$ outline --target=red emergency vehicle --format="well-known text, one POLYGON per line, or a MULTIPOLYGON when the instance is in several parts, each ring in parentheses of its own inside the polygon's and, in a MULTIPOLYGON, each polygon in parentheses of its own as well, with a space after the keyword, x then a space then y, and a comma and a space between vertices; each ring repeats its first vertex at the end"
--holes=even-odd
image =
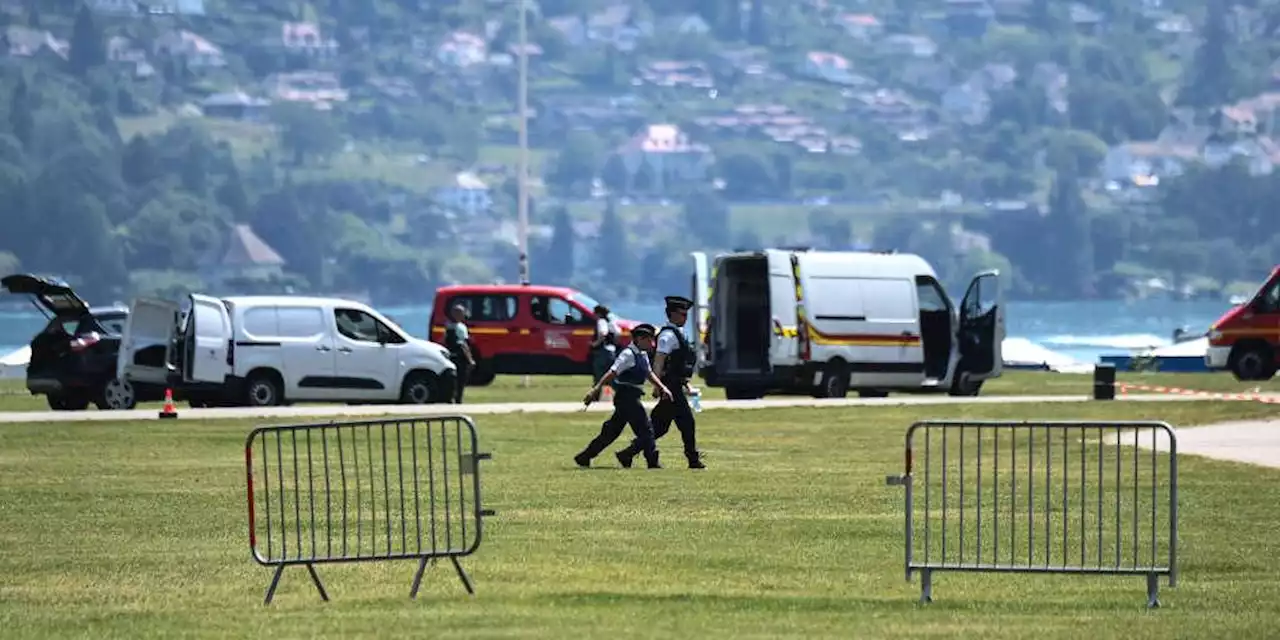
POLYGON ((1269 380, 1274 376, 1280 363, 1280 266, 1276 266, 1268 279, 1249 302, 1233 308, 1215 322, 1208 333, 1209 347, 1206 354, 1206 365, 1213 370, 1230 369, 1239 380, 1269 380))
MULTIPOLYGON (((449 309, 459 304, 468 310, 467 324, 477 365, 470 378, 470 385, 487 385, 499 374, 562 375, 590 375, 592 371, 590 348, 597 318, 593 309, 599 304, 588 295, 570 288, 555 286, 513 284, 509 285, 455 285, 437 289, 428 328, 431 341, 443 344, 449 309)), ((638 322, 618 318, 617 323, 621 331, 621 344, 628 344, 631 328, 638 322)))

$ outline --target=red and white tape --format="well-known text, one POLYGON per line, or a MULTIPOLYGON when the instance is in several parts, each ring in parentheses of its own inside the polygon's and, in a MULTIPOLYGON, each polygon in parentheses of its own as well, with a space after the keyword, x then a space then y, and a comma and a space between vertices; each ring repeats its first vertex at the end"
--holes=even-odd
POLYGON ((1280 404, 1280 396, 1272 394, 1265 394, 1257 391, 1246 393, 1223 393, 1175 387, 1158 386, 1122 383, 1116 383, 1122 395, 1131 391, 1142 391, 1173 395, 1194 396, 1213 399, 1243 401, 1255 401, 1270 404, 1280 404))

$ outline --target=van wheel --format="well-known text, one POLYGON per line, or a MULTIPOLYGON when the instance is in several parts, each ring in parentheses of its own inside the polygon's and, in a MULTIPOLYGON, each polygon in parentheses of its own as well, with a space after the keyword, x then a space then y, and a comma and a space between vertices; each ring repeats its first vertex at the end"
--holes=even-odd
POLYGON ((842 361, 837 360, 829 363, 824 371, 819 387, 814 395, 819 398, 843 398, 847 396, 849 385, 849 374, 846 367, 842 361))
POLYGON ((1249 344, 1236 347, 1230 357, 1229 367, 1237 379, 1241 381, 1259 381, 1272 379, 1276 372, 1276 365, 1274 359, 1274 355, 1269 347, 1259 344, 1249 344))
POLYGON ((245 383, 244 390, 245 406, 259 407, 280 406, 283 400, 281 386, 276 377, 269 373, 262 372, 251 374, 245 383))
POLYGON ((418 371, 407 376, 402 386, 400 401, 403 404, 427 404, 440 402, 442 395, 438 389, 439 385, 434 374, 418 371))
POLYGON ((99 397, 94 402, 99 410, 131 410, 135 408, 137 403, 137 394, 135 388, 130 382, 116 378, 109 381, 99 393, 99 397))
POLYGON ((46 396, 46 400, 51 410, 58 411, 81 411, 86 409, 89 403, 88 399, 82 396, 71 394, 51 394, 46 396))

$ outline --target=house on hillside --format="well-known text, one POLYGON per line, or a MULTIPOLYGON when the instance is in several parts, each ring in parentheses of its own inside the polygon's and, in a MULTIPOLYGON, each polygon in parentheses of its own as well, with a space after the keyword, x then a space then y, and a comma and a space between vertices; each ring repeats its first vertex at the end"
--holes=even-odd
POLYGON ((141 13, 141 8, 139 0, 89 0, 88 5, 91 10, 98 13, 109 15, 117 15, 126 16, 137 15, 141 13))
POLYGON ((317 58, 326 58, 335 55, 338 50, 338 44, 333 37, 324 37, 318 24, 311 22, 286 22, 281 25, 280 37, 273 44, 291 53, 295 53, 317 58))
POLYGON ((228 282, 237 280, 260 281, 280 280, 284 275, 283 270, 286 262, 279 254, 255 233, 249 225, 240 224, 234 225, 229 236, 226 253, 218 260, 209 265, 202 275, 212 290, 226 287, 228 282))
POLYGON ((950 119, 959 121, 971 126, 975 126, 986 121, 991 109, 991 101, 989 93, 978 84, 970 81, 949 88, 942 96, 942 111, 950 119))
POLYGON ((903 34, 895 34, 882 39, 877 48, 882 55, 902 57, 933 58, 938 52, 938 46, 934 40, 926 36, 903 34))
POLYGON ((842 28, 849 37, 866 42, 877 38, 883 34, 884 28, 883 24, 876 16, 869 14, 862 14, 846 13, 838 16, 836 20, 837 25, 842 28))
POLYGON ((700 16, 696 14, 686 14, 667 18, 660 21, 658 27, 658 32, 669 34, 694 35, 699 36, 708 34, 711 30, 710 25, 700 16))
POLYGON ((312 71, 302 71, 298 72, 278 74, 268 77, 263 86, 273 98, 280 101, 308 103, 319 109, 330 109, 333 103, 346 102, 349 97, 349 92, 343 88, 337 74, 332 72, 312 71))
POLYGON ((454 176, 453 183, 448 186, 436 189, 433 195, 435 200, 442 205, 473 218, 488 211, 492 207, 493 203, 491 192, 487 184, 472 172, 461 172, 454 176))
POLYGON ((200 106, 203 114, 208 117, 221 118, 257 122, 266 122, 269 118, 270 100, 252 97, 240 90, 230 92, 213 94, 201 101, 200 106))
POLYGON ((801 69, 801 74, 811 78, 842 85, 853 85, 858 84, 856 74, 853 73, 852 66, 849 60, 843 56, 831 52, 819 51, 811 51, 806 56, 801 69))
POLYGON ((461 31, 456 31, 447 35, 437 48, 435 54, 438 61, 446 65, 456 68, 466 68, 485 63, 487 56, 487 43, 483 38, 475 34, 461 31))
POLYGON ((153 49, 153 54, 158 56, 167 55, 182 59, 189 69, 194 70, 225 67, 226 63, 222 50, 201 36, 186 30, 168 32, 156 39, 153 49))
POLYGON ((9 26, 0 33, 0 51, 13 58, 46 59, 53 61, 65 61, 69 58, 70 48, 69 42, 55 38, 49 31, 38 30, 22 26, 9 26))
POLYGON ((1155 140, 1154 142, 1129 142, 1111 146, 1103 160, 1101 170, 1103 179, 1124 184, 1158 184, 1159 179, 1180 175, 1189 164, 1201 158, 1195 146, 1187 145, 1163 144, 1155 140))
POLYGON ((613 156, 620 164, 624 172, 626 191, 664 194, 705 184, 715 159, 708 145, 694 142, 679 126, 672 124, 650 124, 614 151, 613 156))

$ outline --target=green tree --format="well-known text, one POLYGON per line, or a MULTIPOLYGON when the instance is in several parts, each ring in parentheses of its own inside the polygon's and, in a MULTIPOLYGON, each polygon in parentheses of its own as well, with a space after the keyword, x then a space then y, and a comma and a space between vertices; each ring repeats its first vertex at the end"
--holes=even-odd
POLYGON ((751 0, 749 23, 747 37, 748 42, 754 46, 767 46, 769 43, 769 36, 763 6, 763 0, 751 0))
POLYGON ((294 103, 284 103, 273 108, 273 121, 280 127, 280 143, 284 150, 292 154, 294 164, 300 166, 310 159, 324 159, 336 151, 342 146, 342 136, 331 116, 310 107, 294 103))
POLYGON ((1051 262, 1057 269, 1057 291, 1071 299, 1091 298, 1094 294, 1094 259, 1088 207, 1082 196, 1076 172, 1070 166, 1058 168, 1049 197, 1048 235, 1054 240, 1052 246, 1054 258, 1051 262))
POLYGON ((601 168, 603 151, 598 139, 592 132, 581 130, 573 130, 567 136, 560 152, 551 166, 547 179, 549 184, 567 193, 581 194, 589 191, 593 180, 601 168))
POLYGON ((12 91, 9 107, 9 124, 13 134, 24 148, 30 148, 34 134, 35 120, 33 113, 32 97, 25 76, 20 76, 12 91))
POLYGON ((1227 0, 1208 0, 1205 23, 1201 31, 1202 41, 1190 65, 1185 72, 1182 87, 1177 96, 1177 104, 1199 108, 1207 108, 1227 103, 1234 98, 1235 84, 1238 73, 1228 50, 1230 36, 1227 25, 1227 0))
POLYGON ((703 246, 722 247, 729 243, 730 233, 729 208, 715 193, 708 190, 701 190, 693 193, 685 200, 682 210, 686 231, 705 245, 703 246))
POLYGON ((87 4, 82 4, 76 15, 70 42, 71 48, 69 58, 69 66, 73 73, 83 76, 93 69, 106 63, 106 46, 102 31, 95 21, 92 13, 87 4))
POLYGON ((562 206, 556 208, 553 217, 553 231, 551 239, 540 262, 540 269, 545 275, 542 279, 552 282, 568 282, 574 277, 574 258, 576 251, 576 235, 568 208, 562 206))
POLYGON ((131 268, 164 270, 173 269, 184 271, 196 270, 208 259, 219 258, 230 227, 230 215, 216 204, 188 193, 173 191, 158 196, 144 205, 136 216, 124 228, 128 253, 128 263, 131 268))
POLYGON ((611 198, 606 205, 596 240, 595 255, 595 266, 607 273, 610 281, 631 284, 636 278, 635 260, 631 253, 627 234, 617 210, 616 204, 611 198))

